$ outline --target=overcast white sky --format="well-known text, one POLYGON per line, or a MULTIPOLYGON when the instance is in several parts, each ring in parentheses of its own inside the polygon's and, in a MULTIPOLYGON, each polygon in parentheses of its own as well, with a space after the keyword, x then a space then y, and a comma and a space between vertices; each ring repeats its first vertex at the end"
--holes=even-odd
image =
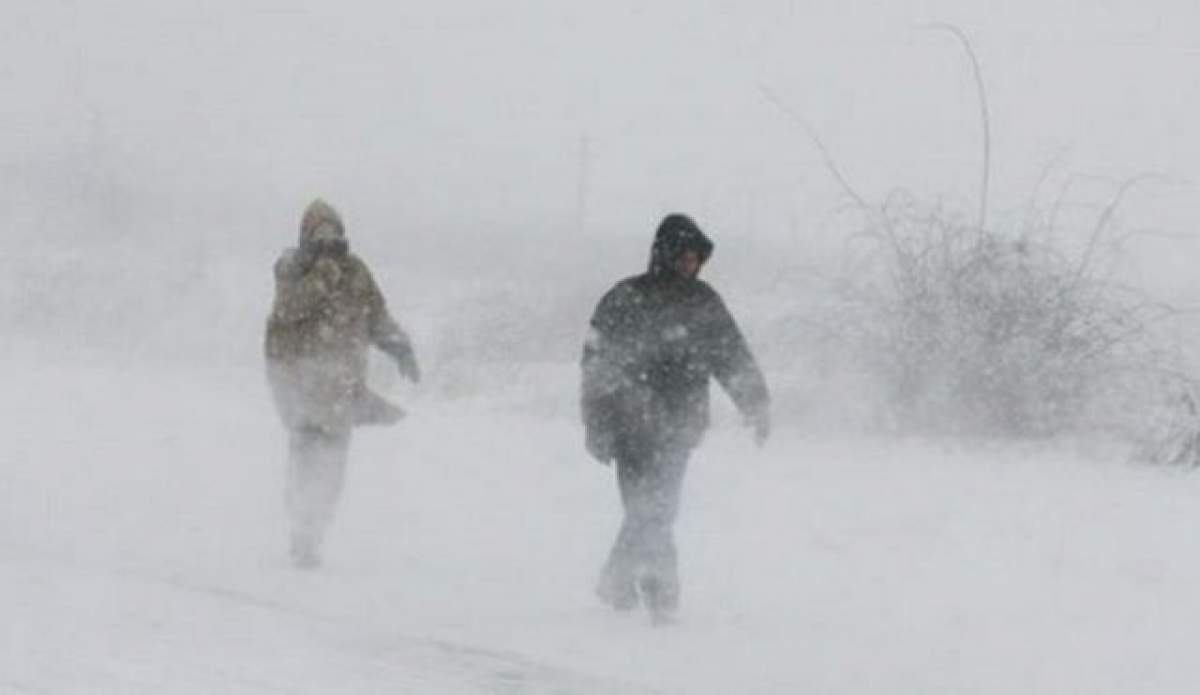
POLYGON ((1190 126, 1200 112, 1200 6, 1192 2, 963 2, 955 0, 888 2, 444 2, 375 3, 142 1, 99 3, 7 1, 0 31, 0 149, 8 201, 69 205, 74 177, 99 176, 127 188, 123 205, 234 210, 228 216, 257 215, 252 224, 293 227, 298 208, 315 193, 331 198, 358 221, 465 235, 518 231, 554 233, 576 226, 582 142, 586 137, 587 224, 594 232, 644 234, 661 212, 685 209, 726 234, 781 235, 812 228, 839 203, 838 191, 803 134, 760 97, 758 86, 767 84, 814 123, 854 184, 869 198, 880 199, 894 186, 960 199, 969 210, 977 190, 980 127, 969 66, 952 37, 920 29, 922 22, 954 22, 971 36, 985 71, 993 117, 995 210, 1019 209, 1045 165, 1062 155, 1060 170, 1121 178, 1149 170, 1169 174, 1190 187, 1159 194, 1145 220, 1184 232, 1200 220, 1193 181, 1200 170, 1200 138, 1190 126))

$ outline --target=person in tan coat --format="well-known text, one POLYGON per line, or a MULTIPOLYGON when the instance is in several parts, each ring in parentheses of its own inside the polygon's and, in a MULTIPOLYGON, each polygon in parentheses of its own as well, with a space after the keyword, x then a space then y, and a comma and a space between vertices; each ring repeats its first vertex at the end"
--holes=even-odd
POLYGON ((319 566, 321 541, 334 513, 343 483, 352 428, 361 425, 392 425, 403 416, 403 410, 368 389, 366 379, 368 347, 374 346, 394 359, 402 376, 416 382, 421 378, 410 339, 390 315, 383 296, 366 264, 350 251, 341 217, 330 205, 319 199, 309 205, 302 218, 298 246, 285 250, 274 266, 275 296, 266 328, 265 347, 268 380, 279 416, 289 433, 287 505, 291 521, 291 557, 298 567, 319 566))

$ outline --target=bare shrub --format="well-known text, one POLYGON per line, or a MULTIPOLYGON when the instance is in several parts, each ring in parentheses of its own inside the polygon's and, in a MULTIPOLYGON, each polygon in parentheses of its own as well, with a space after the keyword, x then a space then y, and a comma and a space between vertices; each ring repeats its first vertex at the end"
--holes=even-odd
POLYGON ((1135 444, 1131 458, 1134 462, 1158 465, 1200 467, 1200 386, 1191 380, 1177 375, 1173 378, 1165 380, 1159 393, 1160 397, 1150 402, 1142 417, 1143 426, 1134 437, 1135 444))
POLYGON ((1113 279, 1100 240, 1111 214, 1098 222, 1082 258, 1068 255, 1035 226, 1007 234, 978 227, 939 208, 923 207, 907 195, 892 198, 856 238, 835 289, 838 299, 827 321, 883 389, 885 408, 896 427, 913 431, 993 436, 1043 437, 1109 419, 1118 408, 1105 400, 1142 401, 1154 391, 1142 382, 1162 378, 1164 366, 1176 363, 1170 343, 1155 328, 1172 311, 1113 279))
POLYGON ((1005 232, 988 219, 990 121, 980 65, 965 34, 949 25, 930 25, 929 29, 954 35, 968 55, 978 89, 983 149, 978 211, 972 221, 957 209, 921 202, 906 192, 895 193, 881 204, 871 203, 851 186, 812 126, 765 86, 762 95, 808 134, 858 216, 860 232, 851 241, 843 270, 833 281, 834 301, 813 321, 845 360, 846 355, 880 387, 885 420, 905 431, 991 436, 1046 437, 1085 427, 1103 428, 1143 440, 1144 458, 1200 461, 1200 415, 1177 345, 1161 327, 1178 312, 1117 280, 1116 212, 1129 190, 1151 177, 1130 178, 1095 215, 1081 248, 1069 253, 1058 228, 1059 213, 1070 182, 1046 210, 1034 190, 1024 220, 1005 232))

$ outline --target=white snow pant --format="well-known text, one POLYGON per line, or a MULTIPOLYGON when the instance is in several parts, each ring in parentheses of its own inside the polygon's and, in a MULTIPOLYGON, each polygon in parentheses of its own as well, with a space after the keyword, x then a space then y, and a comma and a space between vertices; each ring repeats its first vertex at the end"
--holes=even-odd
POLYGON ((331 432, 317 427, 299 427, 289 430, 289 460, 286 499, 287 508, 291 519, 293 542, 305 545, 314 549, 319 546, 333 517, 344 482, 350 438, 349 430, 331 432))
POLYGON ((624 511, 624 518, 604 571, 618 585, 630 585, 639 573, 656 578, 664 594, 662 598, 669 606, 678 601, 679 585, 673 527, 679 509, 681 490, 686 471, 690 451, 683 447, 626 446, 618 446, 617 461, 617 475, 624 511))

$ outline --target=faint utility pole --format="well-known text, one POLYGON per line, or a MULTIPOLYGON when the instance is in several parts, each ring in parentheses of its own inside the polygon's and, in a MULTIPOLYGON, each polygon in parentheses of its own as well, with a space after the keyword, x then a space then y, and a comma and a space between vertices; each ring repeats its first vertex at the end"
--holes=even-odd
POLYGON ((589 136, 585 133, 579 137, 577 183, 576 216, 576 231, 581 236, 586 230, 588 200, 590 187, 591 163, 591 142, 589 136))

